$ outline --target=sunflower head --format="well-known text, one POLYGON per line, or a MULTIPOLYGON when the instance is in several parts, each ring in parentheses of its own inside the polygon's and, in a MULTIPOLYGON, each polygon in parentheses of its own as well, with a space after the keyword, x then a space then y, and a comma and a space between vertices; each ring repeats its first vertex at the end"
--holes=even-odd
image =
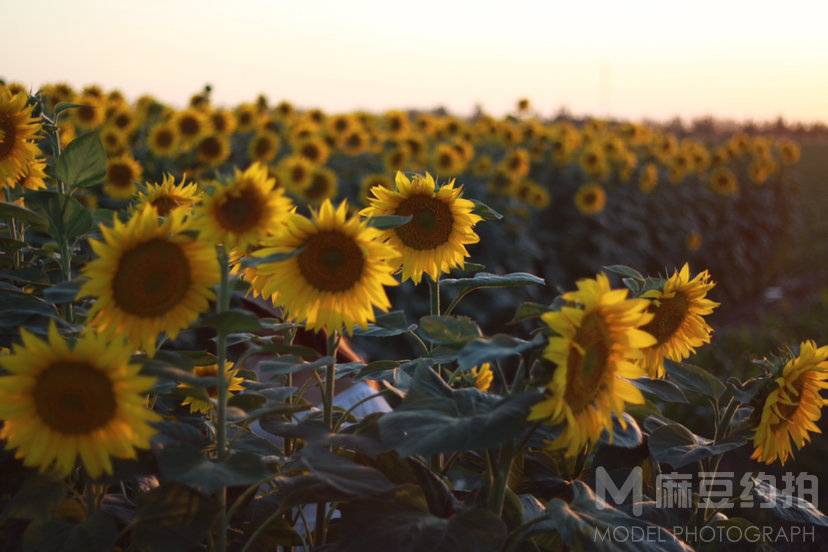
POLYGON ((712 191, 722 196, 731 197, 738 195, 739 191, 739 185, 738 180, 734 172, 730 169, 726 167, 716 167, 711 173, 709 177, 709 186, 712 191))
POLYGON ((276 133, 269 130, 261 130, 252 139, 247 150, 252 161, 258 161, 264 163, 268 163, 273 160, 278 152, 281 143, 279 137, 276 133))
POLYGON ((21 332, 22 344, 15 346, 12 354, 0 356, 0 366, 8 373, 0 378, 0 415, 3 425, 0 435, 26 466, 38 468, 42 471, 54 470, 61 476, 69 476, 79 456, 89 476, 96 478, 105 472, 112 474, 112 457, 129 459, 136 458, 135 448, 148 448, 155 430, 149 423, 160 420, 159 416, 147 408, 145 395, 154 384, 154 379, 139 375, 140 366, 128 363, 133 349, 119 340, 110 340, 87 331, 71 347, 59 334, 52 323, 46 342, 25 331, 21 332))
POLYGON ((706 270, 691 278, 688 264, 686 264, 667 279, 661 288, 648 291, 642 296, 650 301, 648 310, 654 317, 643 329, 656 338, 656 343, 645 350, 643 364, 650 377, 662 377, 664 373, 663 362, 665 358, 677 362, 683 361, 695 352, 696 348, 709 343, 713 331, 704 318, 711 314, 719 304, 706 297, 715 284, 706 270))
POLYGON ((529 419, 546 420, 554 424, 564 424, 563 433, 550 445, 554 448, 564 448, 566 456, 574 456, 585 447, 595 443, 604 431, 611 431, 615 415, 623 425, 623 415, 626 403, 639 404, 645 402, 641 393, 629 380, 645 375, 638 362, 641 356, 640 348, 652 345, 656 339, 641 329, 653 316, 646 311, 647 300, 629 299, 627 289, 612 290, 605 274, 600 274, 594 279, 585 279, 577 282, 577 290, 562 295, 569 304, 558 311, 544 314, 542 319, 553 333, 544 352, 544 357, 556 365, 556 369, 546 389, 546 398, 532 408, 529 419))
POLYGON ((188 183, 183 179, 177 185, 172 175, 168 174, 163 177, 162 183, 147 183, 144 189, 139 194, 137 200, 138 210, 142 209, 144 205, 148 205, 155 209, 159 216, 167 216, 172 212, 178 210, 188 211, 201 200, 202 195, 197 184, 192 182, 188 183))
POLYGON ((193 108, 189 108, 174 114, 172 121, 180 138, 182 143, 190 145, 197 144, 202 136, 206 133, 209 127, 209 123, 204 113, 197 109, 193 108))
POLYGON ((170 123, 161 123, 152 128, 147 139, 148 145, 151 152, 158 157, 169 157, 176 152, 179 142, 179 135, 176 126, 170 123))
POLYGON ((810 439, 810 434, 820 432, 817 424, 821 416, 821 410, 826 401, 821 395, 822 390, 828 388, 828 347, 817 347, 813 341, 805 341, 800 346, 799 355, 787 362, 776 379, 775 385, 765 400, 759 424, 755 431, 753 459, 770 465, 778 460, 783 466, 793 453, 793 445, 800 450, 810 439))
POLYGON ((576 193, 575 198, 575 204, 578 211, 585 215, 594 215, 600 213, 604 210, 606 203, 606 193, 604 189, 600 184, 595 183, 581 186, 576 193))
POLYGON ((269 176, 267 168, 259 163, 255 163, 243 172, 237 169, 233 180, 226 184, 218 184, 214 187, 212 195, 205 199, 196 216, 194 223, 198 229, 202 238, 215 243, 221 243, 230 248, 238 247, 244 250, 257 244, 262 238, 279 230, 287 216, 293 209, 292 201, 284 194, 283 189, 275 187, 275 180, 269 176))
MULTIPOLYGON (((225 362, 224 376, 227 382, 228 398, 235 392, 243 390, 243 386, 244 378, 237 375, 239 370, 233 366, 230 362, 225 362)), ((188 395, 181 404, 189 407, 190 413, 201 413, 208 414, 212 408, 211 402, 197 396, 193 393, 188 395)), ((218 364, 198 366, 193 368, 193 375, 200 377, 212 377, 214 378, 218 376, 218 364)), ((218 397, 218 389, 216 385, 205 387, 206 394, 212 399, 218 397)), ((192 385, 184 383, 179 383, 177 388, 187 391, 195 390, 192 385)))
POLYGON ((376 186, 391 190, 393 187, 393 182, 390 177, 383 173, 371 173, 364 176, 360 185, 360 198, 365 205, 371 197, 376 197, 372 190, 376 186))
POLYGON ((126 155, 115 158, 109 159, 107 163, 107 171, 104 183, 104 190, 107 195, 115 199, 128 199, 135 193, 136 189, 135 183, 140 179, 143 171, 140 164, 130 156, 126 155))
POLYGON ((201 164, 207 167, 218 167, 230 156, 230 147, 228 138, 224 135, 217 133, 211 133, 200 139, 196 147, 196 151, 198 160, 201 164))
POLYGON ((90 244, 97 257, 84 267, 83 274, 88 278, 78 294, 95 298, 89 313, 91 326, 101 332, 125 337, 133 347, 143 347, 150 355, 154 354, 157 335, 163 332, 173 339, 180 330, 189 326, 208 305, 213 296, 212 287, 219 279, 219 269, 215 251, 210 243, 195 239, 188 233, 184 220, 185 210, 174 210, 161 222, 154 207, 146 205, 133 214, 125 225, 116 218, 113 227, 101 227, 103 241, 90 240, 90 244))
POLYGON ((311 180, 315 166, 307 158, 297 155, 293 155, 280 160, 277 166, 277 173, 279 176, 279 181, 292 193, 299 194, 311 184, 311 180))
POLYGON ((412 180, 399 171, 396 176, 396 189, 373 188, 375 198, 368 198, 370 205, 361 212, 363 216, 370 217, 390 215, 411 216, 411 221, 395 229, 383 231, 385 236, 397 251, 402 263, 402 280, 412 279, 415 283, 419 283, 424 273, 436 280, 442 274, 462 265, 469 254, 465 246, 478 242, 479 238, 473 228, 482 218, 473 212, 474 203, 462 197, 462 187, 455 187, 453 180, 446 184, 438 187, 430 174, 415 176, 412 180))
POLYGON ((351 332, 355 326, 364 327, 375 318, 374 309, 386 310, 391 306, 383 286, 392 286, 398 284, 392 275, 395 269, 390 260, 397 255, 394 249, 382 240, 379 231, 368 227, 358 216, 348 217, 348 202, 343 202, 336 208, 326 199, 320 209, 312 212, 311 219, 295 213, 289 217, 285 230, 264 240, 264 248, 255 252, 254 256, 264 257, 279 253, 299 252, 284 260, 256 266, 256 278, 251 282, 258 292, 284 306, 287 319, 304 322, 308 329, 351 332))
POLYGON ((28 105, 28 95, 24 93, 11 94, 7 88, 0 88, 0 188, 14 185, 34 159, 38 151, 35 141, 41 128, 40 122, 32 116, 32 107, 28 105))
POLYGON ((336 195, 338 186, 336 173, 332 170, 326 167, 316 167, 312 175, 310 185, 302 191, 302 198, 309 204, 315 206, 319 206, 324 200, 332 198, 336 195))

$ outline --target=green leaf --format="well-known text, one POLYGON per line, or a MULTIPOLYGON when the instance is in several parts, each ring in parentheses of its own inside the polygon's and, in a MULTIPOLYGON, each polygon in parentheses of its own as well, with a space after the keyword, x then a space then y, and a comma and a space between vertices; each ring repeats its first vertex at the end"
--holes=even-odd
POLYGON ((368 226, 382 230, 394 229, 403 226, 408 223, 413 219, 413 215, 407 215, 403 216, 397 215, 381 215, 383 216, 370 217, 367 221, 368 226))
POLYGON ((40 191, 27 192, 25 196, 27 201, 34 208, 43 212, 48 222, 47 231, 54 240, 60 243, 65 239, 70 241, 90 231, 94 225, 93 217, 83 205, 73 197, 63 195, 55 191, 49 190, 38 190, 40 191))
POLYGON ((545 339, 542 334, 537 334, 533 340, 527 341, 504 334, 498 334, 489 338, 479 338, 466 344, 459 352, 457 358, 458 364, 461 370, 469 370, 486 362, 490 362, 512 356, 519 356, 528 351, 543 346, 545 339))
POLYGON ((625 265, 610 265, 608 266, 604 266, 603 270, 628 278, 633 278, 631 279, 637 280, 643 283, 645 281, 645 277, 641 273, 634 269, 625 265))
POLYGON ((537 318, 551 310, 550 306, 538 303, 530 302, 523 302, 516 311, 512 319, 508 323, 510 326, 526 320, 537 318))
POLYGON ((665 368, 668 378, 674 381, 680 387, 692 390, 709 397, 714 398, 720 397, 725 388, 724 384, 717 378, 703 368, 687 363, 675 363, 665 359, 665 368))
POLYGON ((63 480, 43 474, 35 473, 25 478, 16 493, 6 507, 4 515, 12 519, 32 520, 37 519, 48 519, 53 513, 65 496, 66 488, 63 480))
POLYGON ((176 483, 162 482, 160 486, 138 496, 138 507, 133 520, 135 526, 132 532, 131 546, 141 550, 151 550, 155 552, 175 552, 200 548, 219 508, 217 501, 185 486, 176 483))
POLYGON ((299 357, 292 355, 286 355, 275 360, 265 360, 258 363, 256 368, 269 375, 284 375, 305 370, 314 370, 324 368, 334 360, 333 358, 328 356, 322 357, 311 362, 305 362, 299 357))
POLYGON ((624 426, 622 426, 619 418, 614 416, 613 419, 613 428, 612 432, 604 431, 601 436, 600 441, 602 444, 625 448, 635 448, 641 445, 643 441, 643 436, 638 424, 634 418, 627 413, 623 413, 624 426))
POLYGON ((810 502, 792 494, 785 494, 767 481, 751 477, 752 485, 749 492, 757 498, 758 507, 769 509, 779 518, 794 524, 828 526, 828 517, 810 502))
POLYGON ((526 538, 532 535, 558 533, 565 544, 575 550, 597 550, 596 543, 600 542, 600 550, 607 552, 649 551, 656 552, 692 552, 692 548, 678 539, 668 530, 627 514, 611 506, 600 498, 583 481, 575 480, 572 484, 572 500, 566 501, 556 497, 550 501, 543 516, 527 523, 521 533, 522 537, 526 538), (623 527, 623 534, 630 534, 633 528, 648 538, 632 541, 620 541, 612 539, 613 531, 623 527), (609 532, 609 539, 605 536, 609 532))
POLYGON ((369 337, 390 337, 412 332, 418 328, 416 324, 407 322, 405 312, 401 311, 394 311, 378 316, 373 324, 369 324, 366 329, 356 328, 354 335, 369 337))
POLYGON ((249 311, 241 309, 230 309, 218 314, 213 314, 205 317, 203 321, 203 326, 214 328, 218 332, 222 332, 226 334, 246 332, 254 332, 263 329, 257 316, 253 313, 249 311))
POLYGON ((667 402, 676 403, 689 403, 681 388, 669 381, 664 379, 657 379, 642 377, 630 381, 643 392, 647 393, 667 402))
POLYGON ((47 219, 41 215, 27 208, 12 203, 4 202, 0 202, 0 218, 4 218, 9 219, 13 218, 17 220, 22 221, 37 227, 42 228, 47 227, 48 223, 47 219))
POLYGON ((470 318, 463 316, 447 316, 429 315, 421 318, 419 324, 421 332, 426 340, 435 344, 460 346, 480 336, 481 332, 476 323, 470 318))
POLYGON ((66 304, 74 301, 80 288, 80 284, 76 281, 71 281, 67 282, 62 282, 53 286, 43 290, 44 299, 49 302, 55 304, 66 304))
POLYGON ((303 250, 303 248, 298 248, 289 252, 275 253, 270 255, 258 257, 257 256, 244 258, 241 262, 241 266, 248 268, 270 263, 281 262, 299 255, 303 250))
POLYGON ((493 448, 518 437, 529 424, 526 419, 532 405, 542 399, 542 394, 535 391, 514 395, 504 398, 481 392, 473 388, 455 390, 448 386, 430 367, 418 366, 409 393, 397 409, 382 416, 378 421, 380 439, 385 445, 395 449, 401 456, 424 455, 458 451, 479 450, 493 448))
POLYGON ((308 467, 313 474, 330 486, 350 496, 356 496, 363 497, 383 494, 393 491, 396 486, 390 481, 377 469, 357 463, 341 456, 334 454, 319 446, 311 446, 303 449, 301 455, 303 464, 308 467))
POLYGON ((78 104, 69 102, 59 102, 55 107, 54 112, 56 116, 64 111, 75 108, 82 107, 82 104, 78 104))
POLYGON ((442 290, 458 292, 462 296, 463 296, 475 290, 487 288, 497 288, 516 287, 528 285, 545 285, 545 280, 532 274, 519 272, 502 275, 498 275, 484 272, 481 272, 470 278, 444 279, 439 282, 442 290))
POLYGON ((228 457, 221 461, 215 461, 205 458, 199 450, 190 447, 180 446, 174 446, 162 450, 159 454, 158 462, 161 473, 166 479, 186 485, 205 494, 213 494, 222 487, 247 486, 262 480, 270 474, 259 455, 248 452, 232 452, 228 457))
POLYGON ((475 199, 471 199, 475 206, 472 211, 475 214, 481 217, 482 219, 487 221, 492 220, 499 220, 503 218, 503 215, 502 215, 481 201, 475 199))
MULTIPOLYGON (((447 518, 438 517, 430 513, 420 497, 401 498, 401 491, 394 499, 378 500, 356 500, 342 506, 341 537, 333 550, 337 552, 361 552, 369 550, 403 552, 498 552, 506 538, 506 527, 503 521, 488 510, 477 508, 460 511, 447 518)), ((406 490, 412 495, 414 490, 406 490)))
POLYGON ((94 186, 102 182, 106 174, 107 167, 106 154, 97 132, 89 132, 74 139, 61 154, 57 161, 56 168, 56 174, 69 188, 94 186))
POLYGON ((744 438, 739 438, 714 444, 712 440, 697 435, 681 424, 675 423, 669 423, 657 428, 649 435, 648 444, 651 454, 658 462, 668 464, 674 468, 679 468, 708 457, 719 455, 743 446, 746 442, 744 438))

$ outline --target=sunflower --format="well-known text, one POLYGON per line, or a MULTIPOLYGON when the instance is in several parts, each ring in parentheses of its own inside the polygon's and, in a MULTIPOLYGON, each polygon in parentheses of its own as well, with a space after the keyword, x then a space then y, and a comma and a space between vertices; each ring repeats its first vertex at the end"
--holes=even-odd
POLYGON ((606 203, 606 193, 603 187, 599 184, 594 183, 581 186, 576 193, 575 198, 575 205, 580 212, 585 215, 592 215, 600 213, 604 210, 606 203))
POLYGON ((98 257, 84 266, 83 273, 88 279, 79 292, 79 296, 90 296, 96 299, 89 312, 91 326, 100 331, 124 336, 134 347, 143 347, 148 354, 154 354, 156 338, 163 331, 172 340, 181 329, 188 327, 206 308, 213 297, 212 286, 219 281, 219 268, 214 248, 209 242, 194 239, 186 231, 183 210, 175 210, 160 223, 156 210, 146 205, 124 224, 116 218, 112 228, 102 226, 103 241, 90 240, 90 245, 98 257))
POLYGON ((596 145, 592 145, 585 148, 582 152, 579 159, 579 163, 584 172, 592 178, 603 179, 607 177, 609 172, 609 166, 602 148, 596 145))
MULTIPOLYGON (((244 378, 238 376, 238 369, 233 368, 232 363, 226 362, 224 373, 227 384, 228 397, 232 395, 234 391, 239 391, 245 389, 242 385, 244 378)), ((186 406, 189 405, 190 413, 201 413, 208 414, 212 408, 212 403, 191 394, 182 401, 182 405, 186 406)), ((199 377, 217 377, 218 371, 218 364, 196 366, 193 370, 193 375, 199 377)), ((217 386, 211 386, 204 389, 210 398, 216 398, 218 394, 217 386)), ((178 388, 187 391, 194 390, 194 386, 183 383, 179 383, 178 388)))
POLYGON ((648 301, 641 299, 627 299, 628 290, 611 290, 607 276, 599 273, 595 279, 582 279, 577 284, 577 291, 565 293, 562 297, 571 304, 558 311, 544 314, 541 318, 556 335, 550 337, 543 356, 558 366, 546 388, 546 398, 532 407, 529 420, 548 420, 554 424, 565 423, 562 434, 551 444, 552 448, 564 448, 566 456, 574 456, 586 446, 596 442, 604 431, 612 431, 614 414, 624 426, 623 415, 626 403, 639 404, 645 402, 641 392, 628 380, 645 376, 637 361, 641 358, 640 348, 652 345, 656 340, 640 328, 653 317, 646 312, 648 301))
POLYGON ((151 152, 158 157, 169 157, 176 151, 179 141, 179 135, 175 126, 170 123, 162 123, 153 127, 148 136, 148 145, 151 152))
POLYGON ((530 159, 529 152, 525 149, 521 148, 517 148, 508 153, 501 163, 501 166, 504 171, 516 178, 522 178, 528 175, 530 168, 530 159))
POLYGON ((664 372, 663 363, 665 358, 677 362, 683 361, 695 352, 695 348, 710 342, 712 330, 703 317, 711 314, 719 304, 705 297, 715 285, 707 271, 702 272, 690 279, 689 265, 685 263, 683 267, 666 280, 661 288, 646 292, 642 297, 649 300, 649 312, 653 315, 652 319, 643 329, 656 338, 656 343, 651 347, 643 351, 644 356, 643 365, 651 377, 662 377, 664 372))
POLYGON ((469 372, 474 384, 474 387, 481 391, 486 392, 490 389, 494 376, 490 363, 486 362, 474 368, 469 372))
POLYGON ((474 176, 481 177, 487 177, 491 175, 494 168, 494 163, 492 159, 489 155, 481 155, 473 160, 471 167, 471 172, 474 176))
POLYGON ((196 144, 208 129, 209 123, 204 114, 198 110, 193 108, 189 108, 174 114, 172 121, 183 144, 196 144))
POLYGON ((125 153, 128 142, 128 138, 126 134, 116 127, 107 124, 100 132, 100 139, 102 144, 108 155, 113 156, 119 156, 125 153))
POLYGON ((187 183, 184 179, 177 185, 172 175, 168 174, 163 177, 162 183, 147 183, 145 189, 138 194, 138 210, 142 210, 144 205, 148 205, 155 209, 159 216, 168 216, 171 212, 181 209, 187 212, 201 200, 201 193, 196 183, 187 183))
POLYGON ((816 424, 820 420, 822 406, 827 402, 821 395, 821 390, 828 388, 828 347, 817 347, 813 341, 806 341, 801 344, 799 355, 786 363, 776 381, 776 386, 766 398, 759 423, 754 436, 754 446, 753 459, 770 465, 778 459, 783 466, 792 454, 792 441, 799 450, 810 440, 810 433, 821 432, 816 424))
POLYGON ((32 107, 27 105, 28 97, 24 92, 13 96, 8 90, 0 89, 0 188, 13 185, 23 174, 26 168, 33 160, 38 151, 35 141, 40 128, 39 120, 32 116, 32 107))
POLYGON ((394 136, 401 136, 408 133, 410 126, 408 115, 403 112, 395 110, 386 112, 384 117, 386 126, 389 133, 394 136))
POLYGON ((795 141, 784 139, 777 144, 782 162, 783 165, 790 166, 795 164, 799 161, 801 154, 800 146, 795 141))
POLYGON ((237 123, 237 130, 243 133, 250 132, 256 129, 259 122, 259 113, 257 107, 253 104, 249 103, 245 103, 240 105, 236 108, 235 115, 237 123))
POLYGON ((248 151, 251 161, 258 161, 264 163, 268 163, 274 159, 280 148, 281 142, 277 134, 268 130, 262 130, 255 135, 250 142, 248 147, 248 151))
POLYGON ((369 135, 362 128, 353 128, 343 134, 339 142, 339 148, 345 153, 349 155, 358 155, 365 152, 368 148, 369 144, 369 135))
POLYGON ((289 190, 294 193, 300 193, 310 185, 314 169, 314 165, 305 158, 297 155, 292 155, 281 160, 277 166, 277 173, 280 176, 279 181, 289 190))
POLYGON ((46 161, 41 159, 33 159, 25 168, 21 177, 18 179, 17 184, 22 187, 29 190, 37 190, 46 188, 45 179, 47 178, 46 169, 46 161))
POLYGON ((713 192, 723 196, 730 197, 736 196, 739 191, 739 186, 737 178, 734 172, 730 169, 726 167, 716 167, 711 173, 709 179, 709 186, 713 192))
POLYGON ((302 191, 302 196, 306 202, 317 207, 325 200, 335 196, 338 188, 337 177, 336 173, 332 170, 326 167, 316 167, 313 172, 311 179, 310 185, 302 191))
POLYGON ((107 195, 116 199, 129 199, 136 191, 135 182, 141 178, 142 170, 140 164, 127 154, 120 157, 109 159, 107 163, 107 170, 104 185, 104 190, 107 195))
MULTIPOLYGON (((394 172, 405 169, 410 164, 410 155, 408 148, 400 145, 390 148, 383 156, 383 163, 387 172, 394 172)), ((455 152, 451 152, 450 155, 455 156, 455 152)))
POLYGON ((498 167, 490 179, 488 188, 490 192, 496 195, 511 195, 514 188, 519 185, 520 180, 507 172, 501 167, 498 167))
POLYGON ((230 155, 230 147, 228 139, 225 135, 214 133, 206 136, 199 141, 196 150, 198 160, 203 166, 210 167, 217 167, 224 163, 230 155))
POLYGON ((360 198, 364 204, 371 198, 376 196, 372 191, 375 186, 378 186, 389 190, 393 188, 393 182, 386 174, 380 173, 371 173, 363 176, 360 186, 360 198))
POLYGON ((112 471, 111 457, 135 459, 135 448, 149 448, 150 440, 156 431, 149 423, 161 420, 159 416, 146 407, 144 394, 154 385, 154 379, 139 375, 139 365, 129 364, 132 349, 121 341, 111 341, 87 331, 71 347, 58 333, 54 323, 49 328, 48 340, 41 340, 25 330, 21 331, 22 344, 14 346, 13 354, 0 356, 0 366, 10 374, 0 377, 0 418, 3 422, 0 438, 6 439, 6 448, 16 449, 15 456, 23 461, 24 465, 46 471, 54 470, 61 476, 69 475, 79 458, 92 479, 112 471))
POLYGON ((288 219, 285 231, 265 240, 263 249, 255 252, 254 257, 300 250, 299 254, 282 261, 263 264, 256 267, 262 286, 258 291, 264 295, 276 298, 284 307, 287 320, 303 321, 308 329, 337 331, 343 328, 349 334, 356 325, 363 328, 374 319, 374 307, 385 311, 391 306, 383 287, 398 285, 392 275, 395 269, 390 261, 397 253, 380 238, 380 233, 355 216, 347 217, 348 204, 344 200, 336 209, 327 199, 318 211, 313 211, 310 219, 295 213, 288 219))
POLYGON ((105 109, 101 100, 93 96, 87 94, 77 100, 78 107, 73 110, 73 118, 76 125, 83 129, 93 129, 102 125, 105 119, 105 109))
POLYGON ((210 123, 213 131, 220 134, 229 135, 233 133, 236 128, 236 118, 234 114, 224 109, 218 109, 211 112, 209 116, 210 123))
POLYGON ((433 156, 433 163, 438 175, 445 176, 455 176, 462 172, 465 168, 466 164, 462 156, 451 143, 441 143, 436 146, 433 156))
POLYGON ((275 187, 275 180, 269 177, 266 166, 255 163, 243 172, 236 170, 233 180, 228 184, 218 184, 211 196, 205 199, 195 219, 195 224, 199 230, 201 238, 214 243, 222 243, 229 248, 238 247, 243 250, 258 243, 262 238, 277 231, 293 208, 292 202, 284 193, 283 189, 275 187))
POLYGON ((649 162, 642 169, 639 176, 639 188, 642 193, 649 194, 657 187, 659 174, 656 164, 649 162))
POLYGON ((312 163, 317 164, 323 164, 328 160, 330 153, 330 149, 327 144, 321 136, 310 136, 298 141, 294 148, 295 152, 299 155, 305 158, 312 163))
POLYGON ((474 203, 461 197, 463 187, 454 187, 454 180, 438 188, 432 176, 426 172, 426 176, 417 175, 411 180, 399 171, 396 176, 396 190, 373 188, 375 198, 368 198, 370 205, 362 211, 362 215, 368 217, 389 215, 412 216, 412 221, 397 228, 383 232, 391 245, 398 251, 402 261, 402 280, 412 279, 415 283, 419 283, 424 273, 437 280, 441 274, 461 265, 469 255, 465 246, 480 241, 473 228, 481 218, 473 213, 474 203))
POLYGON ((134 113, 125 104, 116 108, 108 118, 108 123, 121 132, 128 136, 135 128, 137 124, 137 121, 134 113))

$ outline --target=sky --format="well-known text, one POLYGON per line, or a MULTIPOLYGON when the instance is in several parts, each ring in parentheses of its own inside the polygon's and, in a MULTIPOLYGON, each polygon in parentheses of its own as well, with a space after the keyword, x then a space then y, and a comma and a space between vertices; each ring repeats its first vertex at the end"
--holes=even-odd
POLYGON ((766 120, 781 116, 791 120, 828 122, 828 3, 791 0, 784 2, 701 0, 689 2, 618 0, 614 1, 507 1, 419 0, 412 2, 361 0, 326 0, 279 1, 145 0, 128 2, 91 0, 0 0, 0 77, 35 87, 47 82, 66 81, 77 86, 92 82, 120 89, 133 99, 144 92, 179 106, 209 81, 217 103, 234 104, 264 93, 273 100, 288 99, 299 106, 331 110, 447 107, 462 114, 470 113, 478 103, 494 115, 509 112, 518 97, 528 97, 540 114, 551 114, 563 107, 576 114, 665 120, 677 115, 688 119, 706 114, 724 118, 766 120))

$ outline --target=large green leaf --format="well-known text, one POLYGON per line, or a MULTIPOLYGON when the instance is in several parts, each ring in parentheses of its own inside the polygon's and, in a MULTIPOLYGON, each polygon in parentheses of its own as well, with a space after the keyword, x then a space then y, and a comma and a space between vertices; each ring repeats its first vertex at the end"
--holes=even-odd
POLYGON ((502 275, 481 272, 469 278, 444 279, 440 281, 441 289, 445 290, 458 292, 464 295, 474 290, 486 288, 495 288, 516 287, 528 285, 545 285, 545 280, 537 276, 527 273, 519 272, 502 275))
POLYGON ((667 402, 676 403, 688 403, 687 399, 681 388, 670 381, 663 379, 658 379, 642 377, 630 381, 643 392, 654 396, 667 402))
POLYGON ((106 154, 97 132, 89 132, 74 139, 61 154, 57 161, 56 168, 56 174, 69 188, 94 186, 102 182, 107 172, 106 154))
POLYGON ((759 507, 769 509, 780 519, 796 524, 815 525, 828 527, 828 517, 810 502, 791 493, 785 494, 769 482, 763 479, 751 478, 751 493, 757 500, 759 507))
POLYGON ((406 321, 405 311, 393 311, 377 317, 374 323, 370 324, 365 329, 357 328, 354 333, 356 335, 370 337, 391 337, 414 331, 418 325, 406 321))
POLYGON ((205 494, 212 494, 222 487, 250 485, 267 477, 269 473, 259 455, 247 452, 234 452, 222 461, 214 461, 204 457, 199 450, 184 446, 177 446, 167 448, 159 452, 158 460, 160 471, 164 478, 186 485, 205 494))
POLYGON ((477 508, 461 511, 446 519, 432 515, 421 501, 408 497, 404 499, 388 500, 364 500, 350 502, 342 507, 341 531, 342 535, 332 549, 338 552, 363 552, 369 550, 403 552, 496 552, 500 550, 506 536, 506 528, 502 520, 487 510, 477 508))
POLYGON ((659 462, 668 464, 674 468, 679 468, 708 457, 718 455, 743 446, 747 442, 741 438, 715 443, 709 439, 697 435, 681 424, 675 423, 668 423, 656 429, 651 433, 648 439, 648 446, 653 457, 659 462))
POLYGON ((683 363, 674 363, 668 360, 664 362, 668 379, 672 380, 680 387, 688 389, 712 398, 718 398, 725 389, 725 385, 717 378, 705 369, 691 364, 683 363))
POLYGON ((244 332, 254 332, 263 329, 259 319, 255 314, 249 311, 241 309, 231 309, 217 314, 212 314, 204 317, 203 325, 211 327, 226 334, 244 332))
POLYGON ((523 340, 506 334, 498 334, 489 338, 479 338, 466 344, 458 353, 457 359, 459 367, 463 370, 468 370, 485 362, 490 362, 512 356, 518 356, 526 352, 543 346, 545 339, 542 334, 538 334, 530 341, 523 340))
POLYGON ((455 346, 460 346, 480 336, 481 332, 476 323, 470 318, 463 316, 447 316, 429 315, 421 318, 419 324, 421 332, 424 338, 433 344, 455 346))
POLYGON ((566 545, 576 550, 599 550, 607 552, 693 552, 691 548, 666 529, 629 515, 611 506, 599 497, 583 482, 577 480, 572 482, 572 500, 566 501, 555 497, 550 501, 543 516, 527 523, 519 533, 521 538, 547 533, 557 533, 566 545), (630 538, 637 534, 646 538, 630 538))
POLYGON ((533 391, 503 398, 481 392, 476 389, 451 389, 431 368, 419 366, 408 394, 403 402, 396 410, 381 417, 378 424, 380 439, 386 445, 393 448, 402 456, 417 454, 425 455, 447 452, 493 448, 518 437, 528 426, 527 417, 531 406, 543 397, 541 393, 533 391))
POLYGON ((34 211, 13 203, 4 202, 0 202, 0 218, 10 219, 13 218, 19 221, 22 221, 40 228, 44 228, 48 225, 48 221, 41 215, 34 211))
POLYGON ((357 463, 341 456, 334 454, 319 446, 304 447, 301 456, 303 464, 308 467, 313 474, 330 486, 348 495, 361 497, 385 494, 394 490, 396 486, 392 483, 377 469, 357 463))

